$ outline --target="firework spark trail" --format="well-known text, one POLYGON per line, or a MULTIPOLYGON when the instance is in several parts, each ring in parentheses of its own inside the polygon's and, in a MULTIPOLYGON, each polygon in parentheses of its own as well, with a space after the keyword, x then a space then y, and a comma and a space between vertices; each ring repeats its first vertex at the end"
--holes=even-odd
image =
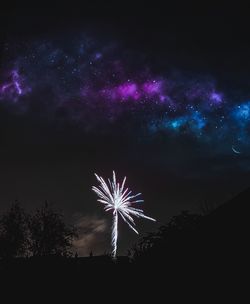
POLYGON ((112 248, 113 246, 112 254, 115 258, 116 254, 117 248, 118 230, 118 215, 117 211, 114 211, 113 215, 113 219, 112 234, 112 248))
POLYGON ((104 211, 113 211, 112 239, 112 255, 115 259, 117 250, 118 228, 118 214, 123 219, 134 232, 138 234, 138 231, 134 228, 135 224, 134 220, 132 216, 139 218, 144 218, 152 221, 156 221, 156 220, 143 214, 143 211, 144 210, 132 207, 135 203, 144 202, 140 199, 133 200, 137 197, 142 194, 131 195, 132 192, 128 188, 124 189, 126 180, 126 176, 123 180, 122 184, 116 181, 116 175, 113 170, 113 180, 108 179, 108 183, 106 183, 104 179, 96 174, 95 175, 100 185, 97 187, 93 186, 92 189, 99 197, 98 201, 106 206, 104 206, 104 211))

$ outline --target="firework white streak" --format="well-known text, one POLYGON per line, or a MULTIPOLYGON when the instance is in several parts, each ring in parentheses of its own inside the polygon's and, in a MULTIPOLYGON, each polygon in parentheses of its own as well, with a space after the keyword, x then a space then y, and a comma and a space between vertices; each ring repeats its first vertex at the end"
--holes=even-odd
POLYGON ((138 234, 138 231, 134 228, 135 224, 133 217, 134 216, 138 218, 144 218, 155 222, 155 219, 144 215, 142 209, 134 208, 133 205, 140 202, 144 201, 140 199, 134 199, 142 193, 135 194, 137 195, 132 195, 132 191, 125 187, 126 176, 123 180, 121 186, 116 180, 116 175, 113 170, 113 180, 108 179, 108 183, 106 183, 104 179, 96 174, 95 175, 99 183, 99 187, 92 186, 92 189, 99 197, 98 201, 106 206, 104 206, 104 211, 113 211, 112 239, 112 255, 115 259, 117 250, 118 228, 118 214, 123 219, 134 232, 138 234))

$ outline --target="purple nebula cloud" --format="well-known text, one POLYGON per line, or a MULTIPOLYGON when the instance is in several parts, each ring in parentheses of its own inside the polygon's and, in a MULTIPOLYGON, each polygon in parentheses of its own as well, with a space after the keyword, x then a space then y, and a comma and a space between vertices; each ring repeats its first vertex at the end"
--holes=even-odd
POLYGON ((134 55, 116 46, 101 45, 93 40, 83 38, 74 43, 65 43, 66 47, 51 41, 47 42, 30 44, 8 61, 8 56, 4 59, 6 66, 2 68, 0 76, 0 101, 11 111, 15 110, 19 113, 36 113, 44 111, 51 122, 55 119, 66 120, 79 125, 85 130, 97 129, 101 125, 112 124, 126 117, 126 121, 133 118, 143 130, 144 134, 152 130, 161 132, 165 130, 174 134, 186 134, 200 138, 204 135, 213 138, 221 138, 221 135, 230 137, 237 136, 237 132, 241 133, 243 138, 250 143, 248 109, 249 103, 231 100, 226 93, 218 90, 215 80, 204 76, 185 75, 181 73, 167 73, 163 72, 153 73, 150 67, 145 62, 139 65, 134 64, 134 55), (235 109, 235 103, 239 106, 235 109))
POLYGON ((126 83, 121 85, 116 89, 117 95, 118 93, 118 98, 122 98, 120 99, 125 100, 132 98, 130 99, 137 100, 140 98, 140 93, 139 95, 137 84, 135 83, 126 83))
POLYGON ((24 83, 24 79, 23 78, 20 74, 18 70, 11 70, 8 74, 8 79, 1 84, 0 85, 0 99, 7 99, 11 101, 16 102, 20 96, 27 94, 30 90, 24 83))
POLYGON ((154 80, 152 82, 148 82, 144 83, 142 87, 144 92, 150 96, 156 95, 160 95, 162 91, 161 89, 162 85, 162 82, 154 80))
POLYGON ((223 100, 222 94, 217 92, 212 92, 210 95, 210 100, 212 103, 218 105, 216 104, 221 104, 223 100))
POLYGON ((134 101, 150 100, 155 101, 157 100, 163 102, 167 100, 166 96, 163 93, 163 83, 159 81, 151 80, 146 80, 145 82, 141 83, 135 81, 130 80, 113 87, 109 87, 101 90, 103 96, 114 101, 125 101, 129 100, 134 101))

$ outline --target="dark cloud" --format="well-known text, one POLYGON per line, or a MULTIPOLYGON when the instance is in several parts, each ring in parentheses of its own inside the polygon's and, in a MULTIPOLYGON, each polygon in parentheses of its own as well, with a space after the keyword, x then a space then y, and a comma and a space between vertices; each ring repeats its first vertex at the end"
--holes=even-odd
POLYGON ((104 248, 108 248, 107 239, 107 235, 109 231, 107 220, 104 218, 99 218, 96 216, 84 215, 80 215, 78 214, 74 216, 75 218, 75 224, 79 232, 79 238, 73 242, 77 252, 81 256, 88 256, 92 250, 92 254, 99 255, 109 253, 104 251, 104 248))

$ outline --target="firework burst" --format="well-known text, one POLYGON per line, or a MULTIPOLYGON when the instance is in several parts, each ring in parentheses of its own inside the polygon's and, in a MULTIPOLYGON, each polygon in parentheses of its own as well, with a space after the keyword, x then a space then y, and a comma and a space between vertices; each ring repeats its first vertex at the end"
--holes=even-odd
POLYGON ((122 184, 116 181, 116 175, 113 170, 113 180, 108 179, 108 183, 106 183, 104 179, 96 174, 95 175, 99 183, 99 187, 92 186, 92 189, 99 197, 98 201, 106 206, 104 206, 104 211, 113 211, 112 240, 112 255, 115 259, 117 250, 118 228, 118 216, 120 215, 121 217, 128 225, 134 232, 138 234, 138 231, 134 228, 135 224, 133 217, 134 216, 138 218, 144 218, 153 221, 157 221, 150 217, 144 215, 142 209, 132 207, 137 203, 144 202, 140 199, 135 199, 142 194, 141 193, 135 194, 137 195, 132 195, 132 191, 125 187, 126 177, 123 180, 122 184))

